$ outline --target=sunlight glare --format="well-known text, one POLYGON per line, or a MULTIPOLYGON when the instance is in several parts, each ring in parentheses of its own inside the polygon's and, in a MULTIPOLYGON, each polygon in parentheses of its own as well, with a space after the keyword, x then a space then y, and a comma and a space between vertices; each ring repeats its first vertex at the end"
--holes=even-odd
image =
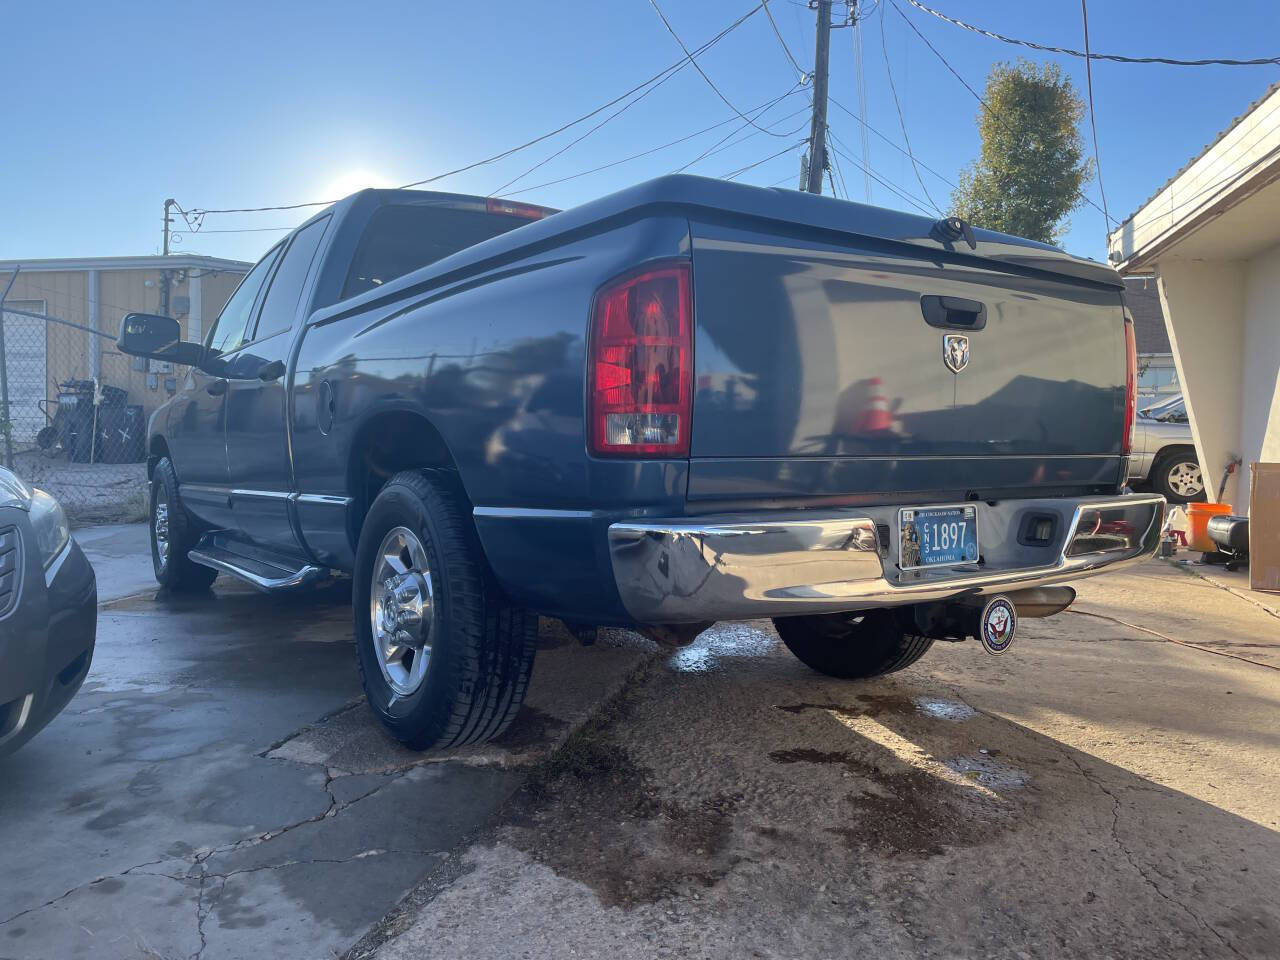
POLYGON ((370 187, 379 188, 386 188, 394 186, 388 178, 380 174, 365 169, 348 170, 334 179, 325 188, 323 192, 326 199, 333 201, 341 199, 351 194, 370 187))

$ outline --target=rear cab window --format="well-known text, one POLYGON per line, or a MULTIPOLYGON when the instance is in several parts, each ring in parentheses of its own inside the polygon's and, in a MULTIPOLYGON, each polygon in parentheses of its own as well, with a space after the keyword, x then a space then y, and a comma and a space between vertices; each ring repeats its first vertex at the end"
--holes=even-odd
POLYGON ((530 223, 532 217, 488 211, 483 201, 425 201, 414 203, 385 205, 373 213, 358 243, 340 295, 340 300, 355 296, 483 241, 530 223))

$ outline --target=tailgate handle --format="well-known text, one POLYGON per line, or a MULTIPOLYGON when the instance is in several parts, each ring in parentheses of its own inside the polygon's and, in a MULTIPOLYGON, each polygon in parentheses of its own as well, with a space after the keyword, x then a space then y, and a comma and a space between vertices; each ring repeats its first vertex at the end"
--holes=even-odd
POLYGON ((926 295, 921 297, 921 307, 924 318, 930 326, 953 329, 979 330, 984 328, 986 323, 986 306, 981 302, 958 297, 926 295))

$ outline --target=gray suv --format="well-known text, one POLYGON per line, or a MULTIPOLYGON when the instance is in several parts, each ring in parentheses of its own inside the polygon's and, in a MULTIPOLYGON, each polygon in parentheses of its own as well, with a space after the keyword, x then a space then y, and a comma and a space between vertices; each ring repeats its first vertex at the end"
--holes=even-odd
POLYGON ((1205 499, 1205 484, 1195 447, 1183 396, 1178 395, 1140 410, 1135 422, 1129 473, 1130 484, 1149 483, 1152 489, 1174 504, 1205 499))

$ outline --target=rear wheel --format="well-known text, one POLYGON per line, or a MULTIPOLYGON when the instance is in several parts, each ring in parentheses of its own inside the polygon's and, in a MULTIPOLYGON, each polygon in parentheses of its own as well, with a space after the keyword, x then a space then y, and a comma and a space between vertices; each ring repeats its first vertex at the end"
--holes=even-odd
POLYGON ((1189 448, 1179 448, 1161 455, 1151 470, 1152 488, 1173 503, 1184 503, 1204 499, 1205 487, 1202 472, 1194 450, 1189 448))
POLYGON ((188 551, 196 545, 199 531, 181 503, 178 492, 178 481, 171 461, 165 456, 156 464, 151 479, 149 529, 155 579, 161 586, 174 591, 195 591, 207 589, 217 577, 217 571, 193 562, 188 558, 188 551))
POLYGON ((462 500, 451 472, 437 470, 399 472, 382 488, 368 512, 361 531, 353 576, 353 601, 357 654, 366 696, 374 713, 392 735, 413 749, 443 748, 487 741, 503 732, 519 711, 532 669, 537 633, 537 616, 504 601, 485 566, 470 519, 460 507, 462 500))
POLYGON ((783 642, 793 654, 810 668, 829 676, 846 679, 869 678, 901 670, 917 661, 933 643, 933 639, 905 631, 893 610, 880 609, 844 614, 801 616, 775 619, 774 624, 783 642))

